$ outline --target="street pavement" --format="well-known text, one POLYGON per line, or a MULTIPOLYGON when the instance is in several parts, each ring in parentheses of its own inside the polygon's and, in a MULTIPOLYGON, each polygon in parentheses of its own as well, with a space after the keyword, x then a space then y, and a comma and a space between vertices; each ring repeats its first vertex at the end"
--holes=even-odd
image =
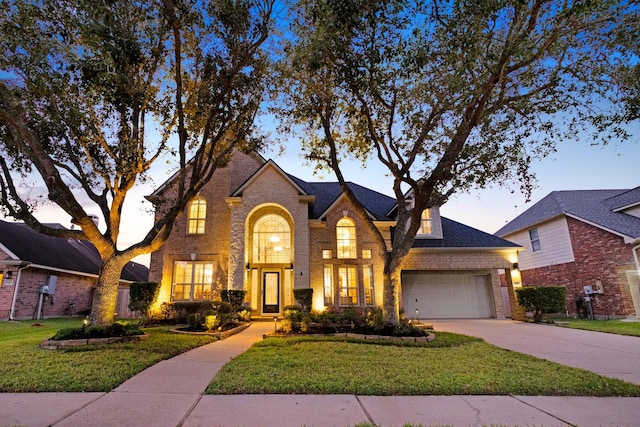
MULTIPOLYGON (((141 426, 157 427, 194 426, 330 426, 343 427, 366 423, 377 426, 402 426, 406 423, 425 426, 603 426, 640 426, 640 398, 549 397, 543 396, 376 396, 340 395, 204 395, 207 385, 223 365, 261 339, 273 326, 268 322, 254 322, 248 329, 236 335, 198 348, 152 366, 108 393, 0 393, 0 426, 63 426, 100 427, 141 426)), ((546 359, 638 383, 639 375, 640 338, 626 337, 620 339, 614 335, 498 320, 456 321, 434 321, 435 330, 458 332, 481 337, 493 344, 546 359)))

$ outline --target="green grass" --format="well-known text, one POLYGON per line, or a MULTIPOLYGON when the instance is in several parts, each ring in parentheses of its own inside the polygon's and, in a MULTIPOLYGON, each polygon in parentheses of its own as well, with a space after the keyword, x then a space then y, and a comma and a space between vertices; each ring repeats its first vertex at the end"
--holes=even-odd
POLYGON ((50 319, 42 321, 0 322, 0 392, 51 392, 110 391, 137 373, 158 362, 188 350, 213 341, 213 338, 206 336, 194 336, 169 333, 169 327, 144 328, 149 337, 137 343, 123 343, 100 346, 89 346, 75 347, 68 350, 45 350, 38 347, 42 340, 52 337, 58 329, 80 326, 81 320, 76 319, 50 319), (43 326, 31 326, 38 323, 43 326))
POLYGON ((211 394, 267 393, 353 394, 370 395, 545 395, 612 396, 640 396, 640 386, 600 376, 590 372, 564 366, 493 346, 477 339, 439 332, 435 341, 428 347, 393 346, 347 342, 324 338, 266 339, 225 365, 209 385, 207 392, 211 394))
POLYGON ((636 336, 640 337, 640 322, 616 320, 593 320, 581 319, 561 318, 559 319, 555 319, 556 322, 560 322, 562 323, 557 325, 571 328, 588 330, 623 335, 636 336))

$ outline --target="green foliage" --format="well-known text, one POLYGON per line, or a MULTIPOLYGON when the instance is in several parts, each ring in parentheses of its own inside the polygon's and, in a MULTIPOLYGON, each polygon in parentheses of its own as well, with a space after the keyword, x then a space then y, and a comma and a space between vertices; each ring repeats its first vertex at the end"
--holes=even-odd
POLYGON ((205 322, 204 324, 207 330, 213 330, 217 328, 220 324, 220 322, 217 316, 215 315, 209 315, 205 317, 205 322))
POLYGON ((540 322, 544 313, 556 313, 565 311, 566 297, 566 288, 563 286, 548 286, 540 287, 529 286, 516 289, 518 303, 528 311, 534 312, 534 322, 540 322))
POLYGON ((220 292, 221 300, 230 303, 233 308, 237 309, 241 307, 245 299, 246 295, 246 291, 242 290, 221 290, 220 292))
MULTIPOLYGON (((633 137, 625 128, 637 114, 626 113, 615 83, 621 80, 610 76, 614 69, 627 69, 626 94, 633 100, 637 84, 638 8, 634 3, 599 0, 587 2, 516 2, 496 0, 461 2, 443 2, 396 0, 352 2, 304 0, 296 3, 291 26, 295 36, 285 40, 286 60, 282 61, 281 73, 284 78, 276 106, 284 123, 283 128, 302 138, 305 154, 321 169, 331 169, 336 175, 346 196, 376 235, 385 264, 384 286, 397 285, 398 267, 411 247, 420 223, 420 214, 427 208, 443 205, 454 194, 498 183, 518 187, 527 197, 535 186, 535 176, 530 170, 531 162, 554 152, 556 143, 589 134, 597 141, 633 137), (393 182, 389 186, 397 194, 396 225, 392 247, 387 247, 385 236, 376 228, 374 221, 344 180, 344 159, 377 160, 393 182), (412 197, 411 205, 404 202, 408 192, 412 197)), ((393 296, 384 300, 386 317, 394 324, 399 321, 398 303, 393 296)))
POLYGON ((168 309, 167 311, 173 313, 175 321, 179 323, 183 323, 187 321, 188 316, 192 314, 197 314, 199 318, 204 318, 207 312, 211 311, 213 306, 211 301, 186 301, 184 302, 174 302, 167 305, 168 309))
POLYGON ((301 305, 302 311, 307 312, 311 311, 313 295, 313 288, 304 288, 302 289, 294 289, 293 292, 295 300, 301 305))
MULTIPOLYGON (((177 217, 218 168, 226 165, 234 149, 249 151, 260 147, 264 140, 254 122, 264 96, 270 58, 263 45, 272 31, 273 0, 202 2, 169 7, 169 2, 113 2, 62 0, 54 2, 0 1, 0 168, 1 208, 3 213, 31 225, 40 232, 65 238, 88 240, 100 248, 103 264, 90 321, 106 325, 114 323, 113 310, 103 309, 115 300, 121 268, 134 256, 157 250, 169 235, 177 217), (155 161, 166 162, 184 170, 188 162, 189 172, 172 177, 178 191, 155 200, 158 215, 153 226, 140 242, 121 248, 122 209, 132 188, 146 182, 155 161), (73 230, 48 227, 33 216, 41 194, 24 195, 17 189, 34 186, 34 179, 54 204, 72 215, 79 227, 73 230), (100 230, 85 212, 100 212, 108 226, 100 230)), ((224 281, 222 268, 216 272, 215 285, 224 281)))
POLYGON ((124 324, 120 323, 115 323, 110 326, 93 326, 83 327, 67 328, 59 330, 51 339, 58 340, 77 339, 100 338, 118 337, 136 335, 142 335, 143 333, 136 324, 128 323, 124 324))
POLYGON ((160 284, 155 282, 135 282, 130 285, 129 292, 129 296, 130 298, 128 306, 130 310, 138 312, 145 317, 149 317, 149 309, 156 299, 160 289, 160 284))

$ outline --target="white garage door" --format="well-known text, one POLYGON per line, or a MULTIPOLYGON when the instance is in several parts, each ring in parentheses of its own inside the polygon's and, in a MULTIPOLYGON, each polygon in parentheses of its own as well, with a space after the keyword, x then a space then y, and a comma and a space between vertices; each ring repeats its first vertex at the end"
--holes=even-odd
POLYGON ((413 318, 418 308, 420 318, 426 319, 449 318, 490 318, 495 317, 495 312, 491 289, 490 275, 456 274, 434 274, 418 272, 402 272, 402 283, 403 305, 407 318, 413 318))

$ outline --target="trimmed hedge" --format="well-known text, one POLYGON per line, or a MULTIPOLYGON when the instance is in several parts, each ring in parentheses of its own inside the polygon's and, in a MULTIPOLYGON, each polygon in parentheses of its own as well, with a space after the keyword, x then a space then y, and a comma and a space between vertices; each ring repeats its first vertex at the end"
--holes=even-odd
POLYGON ((293 292, 295 299, 301 307, 303 312, 307 312, 307 313, 311 311, 313 294, 313 289, 309 288, 302 289, 294 289, 293 292))
POLYGON ((151 306, 156 299, 158 295, 160 287, 160 284, 156 282, 135 282, 130 285, 129 293, 130 298, 128 306, 130 310, 138 312, 145 317, 149 317, 149 310, 151 306))
POLYGON ((566 305, 566 288, 563 286, 550 286, 538 287, 530 286, 516 289, 518 303, 528 311, 533 312, 534 316, 534 322, 541 322, 544 313, 551 313, 564 312, 566 305))

